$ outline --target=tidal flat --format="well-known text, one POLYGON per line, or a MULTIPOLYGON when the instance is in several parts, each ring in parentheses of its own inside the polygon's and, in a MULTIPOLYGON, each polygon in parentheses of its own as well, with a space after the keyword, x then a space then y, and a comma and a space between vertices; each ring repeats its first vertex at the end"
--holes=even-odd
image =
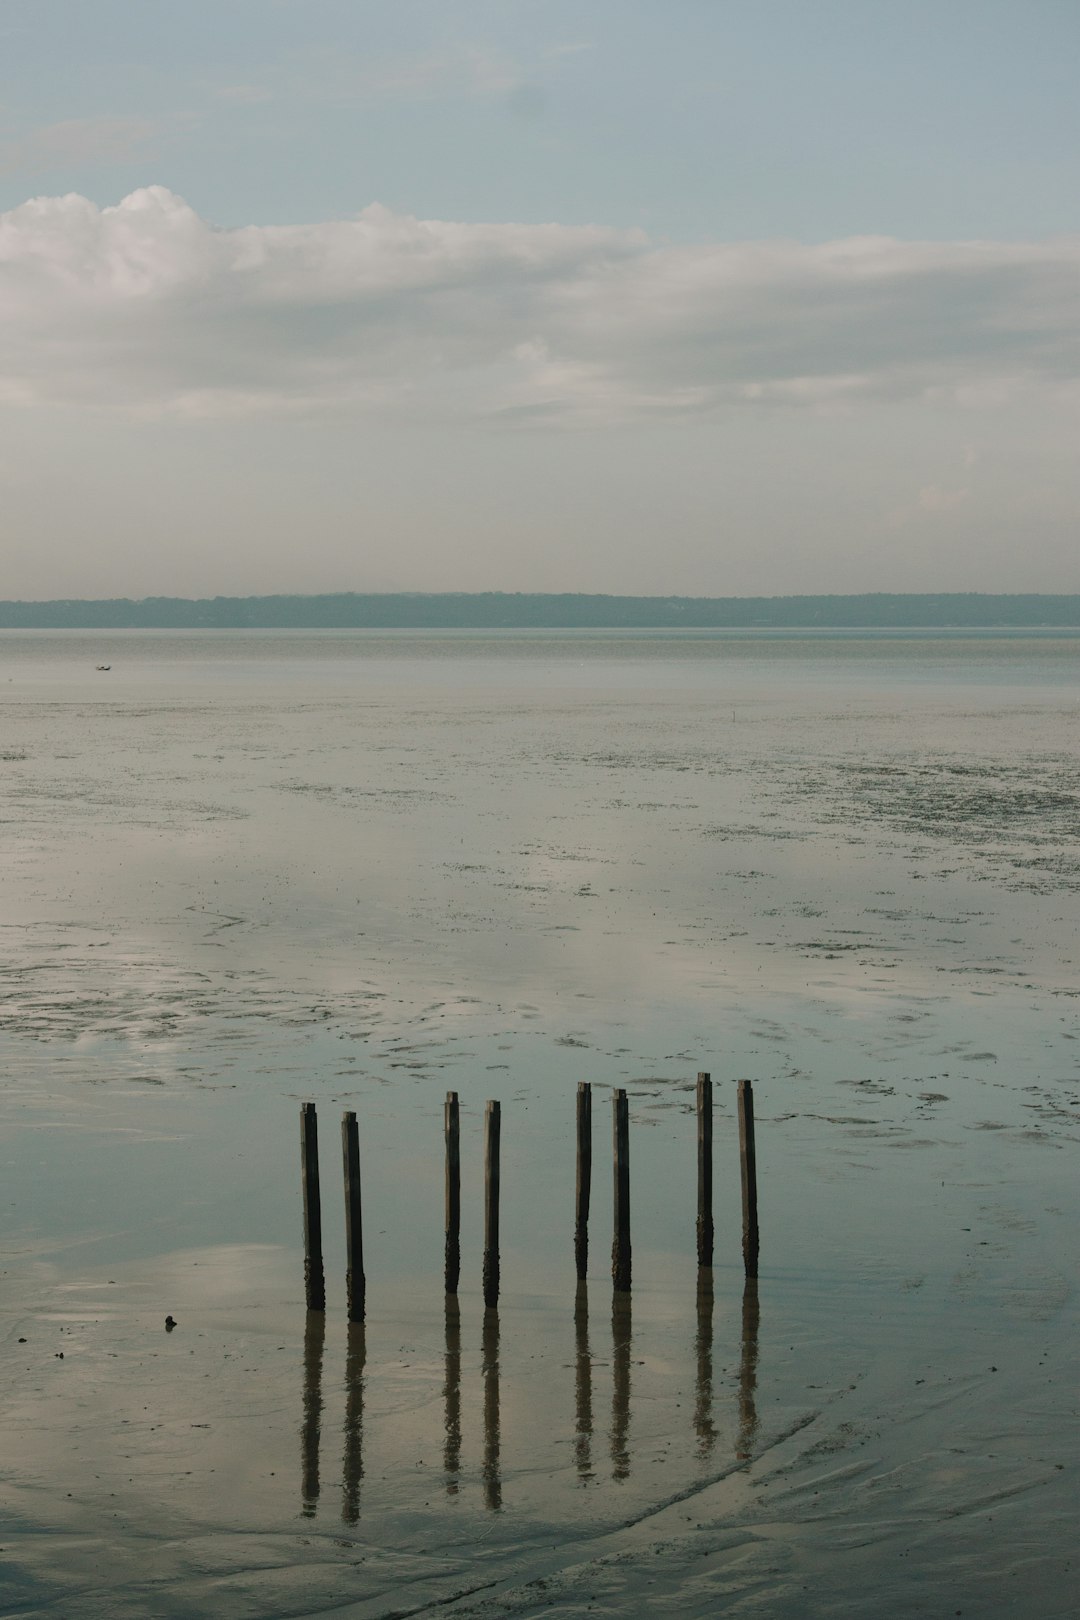
POLYGON ((6 632, 0 635, 0 1158, 3 1164, 0 1614, 89 1617, 639 1616, 1073 1616, 1080 1458, 1077 1155, 1080 1148, 1080 635, 1047 633, 514 633, 6 632), (298 1106, 319 1106, 328 1302, 325 1319, 304 1312, 298 1106), (485 1314, 480 1288, 481 1124, 486 1098, 503 1104, 502 1293, 497 1317, 485 1314), (360 1120, 368 1317, 347 1325, 338 1119, 347 1108, 360 1120), (630 1094, 634 1284, 629 1304, 610 1290, 610 1096, 630 1094), (696 1269, 694 1083, 702 1069, 716 1085, 716 1265, 706 1279, 696 1269), (756 1088, 762 1252, 756 1288, 742 1274, 735 1081, 756 1088), (452 1088, 462 1104, 463 1272, 457 1305, 443 1296, 443 1096, 452 1088), (589 1279, 577 1288, 573 1252, 575 1087, 592 1082, 596 1140, 589 1279))

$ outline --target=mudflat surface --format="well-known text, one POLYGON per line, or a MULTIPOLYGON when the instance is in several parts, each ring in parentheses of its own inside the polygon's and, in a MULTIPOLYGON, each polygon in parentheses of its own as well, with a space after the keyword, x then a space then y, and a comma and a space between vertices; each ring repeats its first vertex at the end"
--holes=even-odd
POLYGON ((2 1163, 0 1613, 73 1616, 502 1615, 1072 1615, 1078 1490, 1077 1145, 1080 1138, 1080 1012, 1075 946, 1080 862, 1080 639, 1056 636, 123 635, 15 634, 0 636, 0 1159, 2 1163), (303 1312, 297 1111, 304 1098, 319 1104, 329 1305, 324 1322, 303 1312), (369 1316, 362 1330, 345 1323, 338 1120, 346 1107, 360 1117, 369 1316), (634 1287, 629 1306, 610 1293, 610 1088, 630 1092, 634 1287), (494 1317, 480 1300, 480 1141, 485 1098, 503 1106, 502 1299, 494 1317), (734 1092, 740 1077, 756 1085, 762 1233, 761 1280, 742 1284, 734 1092), (716 1083, 716 1267, 699 1279, 694 1250, 694 1079, 703 1068, 716 1083), (456 1309, 442 1298, 442 1098, 451 1088, 462 1104, 463 1278, 456 1309), (596 1146, 590 1281, 577 1291, 573 1275, 574 1091, 592 1081, 596 1146))

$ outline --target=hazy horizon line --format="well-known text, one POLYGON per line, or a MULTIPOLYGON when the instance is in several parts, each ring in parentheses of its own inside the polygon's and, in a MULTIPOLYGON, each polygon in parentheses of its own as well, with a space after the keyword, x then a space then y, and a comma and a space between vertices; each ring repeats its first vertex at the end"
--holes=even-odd
POLYGON ((382 591, 211 597, 55 598, 50 601, 0 601, 0 630, 224 629, 391 629, 603 629, 932 628, 1080 628, 1080 595, 1062 593, 896 592, 740 597, 640 596, 577 592, 388 592, 382 591))

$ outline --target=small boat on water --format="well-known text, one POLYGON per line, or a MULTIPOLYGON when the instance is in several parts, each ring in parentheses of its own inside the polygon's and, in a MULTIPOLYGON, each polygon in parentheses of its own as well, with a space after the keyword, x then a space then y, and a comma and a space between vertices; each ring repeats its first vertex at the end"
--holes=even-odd
POLYGON ((107 664, 96 665, 96 670, 99 672, 107 672, 111 670, 111 665, 107 664))

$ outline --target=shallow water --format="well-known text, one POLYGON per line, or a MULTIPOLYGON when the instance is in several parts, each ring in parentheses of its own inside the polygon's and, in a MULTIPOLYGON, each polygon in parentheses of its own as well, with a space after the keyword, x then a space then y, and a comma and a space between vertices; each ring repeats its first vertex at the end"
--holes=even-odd
POLYGON ((10 1612, 81 1615, 423 1613, 458 1592, 467 1614, 701 1612, 837 1615, 966 1612, 1071 1614, 1076 1465, 1076 1173, 1080 1079, 1075 920, 1080 871, 1080 637, 1064 635, 135 633, 0 636, 0 809, 5 903, 0 924, 0 1153, 4 1168, 5 1453, 0 1475, 10 1612), (631 1318, 611 1310, 604 1168, 597 1167, 588 1298, 575 1296, 572 1262, 574 1088, 592 1081, 602 1143, 609 1086, 631 1094, 635 1284, 631 1318), (296 1139, 300 1098, 320 1104, 330 1307, 321 1344, 303 1316, 296 1139), (361 1335, 345 1326, 334 1170, 337 1113, 347 1106, 361 1119, 369 1321, 361 1335), (503 1101, 503 1298, 494 1324, 479 1300, 479 1154, 483 1102, 503 1101), (763 1258, 757 1297, 743 1297, 732 1082, 744 1076, 757 1088, 763 1258), (694 1076, 705 1068, 717 1083, 717 1260, 711 1293, 699 1291, 694 1252, 694 1076), (442 1098, 449 1087, 462 1095, 465 1199, 460 1321, 442 1301, 442 1098))

